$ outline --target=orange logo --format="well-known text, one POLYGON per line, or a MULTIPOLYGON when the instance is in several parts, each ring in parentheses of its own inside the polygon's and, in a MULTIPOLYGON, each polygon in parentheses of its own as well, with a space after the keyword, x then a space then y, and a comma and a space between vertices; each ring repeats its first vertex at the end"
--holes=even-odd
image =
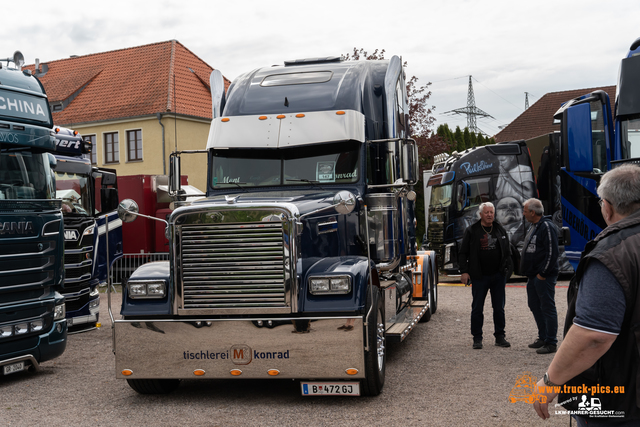
POLYGON ((512 389, 509 395, 509 401, 513 403, 519 401, 523 401, 532 404, 537 401, 541 403, 546 403, 547 397, 536 393, 537 378, 527 371, 518 376, 516 380, 515 385, 512 389))
POLYGON ((234 364, 239 365, 246 365, 252 362, 252 351, 250 347, 246 345, 233 345, 230 350, 232 355, 232 360, 234 364))

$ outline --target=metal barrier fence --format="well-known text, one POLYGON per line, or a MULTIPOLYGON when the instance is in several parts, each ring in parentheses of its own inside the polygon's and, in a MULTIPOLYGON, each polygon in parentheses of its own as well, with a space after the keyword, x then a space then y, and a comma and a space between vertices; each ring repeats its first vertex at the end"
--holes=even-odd
POLYGON ((113 285, 121 285, 126 282, 126 281, 137 268, 146 263, 156 261, 169 261, 169 253, 140 253, 138 254, 125 254, 113 264, 113 268, 111 270, 111 281, 113 285))

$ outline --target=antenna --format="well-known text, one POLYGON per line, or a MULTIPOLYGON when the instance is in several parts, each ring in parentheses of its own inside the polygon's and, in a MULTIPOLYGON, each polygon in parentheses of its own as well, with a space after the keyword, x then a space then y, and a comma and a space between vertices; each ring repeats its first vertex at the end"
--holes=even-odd
POLYGON ((528 92, 524 92, 525 94, 525 110, 529 108, 529 101, 528 97, 529 93, 528 92))
POLYGON ((480 109, 476 107, 471 75, 469 75, 469 81, 467 101, 467 105, 466 107, 453 110, 443 113, 446 114, 467 114, 467 127, 470 132, 479 133, 486 135, 488 135, 477 127, 476 120, 476 116, 493 118, 492 116, 480 109))

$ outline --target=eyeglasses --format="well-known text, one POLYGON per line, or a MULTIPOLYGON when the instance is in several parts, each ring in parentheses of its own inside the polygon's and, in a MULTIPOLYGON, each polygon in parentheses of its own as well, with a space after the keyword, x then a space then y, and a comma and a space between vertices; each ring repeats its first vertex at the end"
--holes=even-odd
POLYGON ((600 207, 602 207, 605 200, 606 201, 605 199, 599 199, 598 203, 600 207))

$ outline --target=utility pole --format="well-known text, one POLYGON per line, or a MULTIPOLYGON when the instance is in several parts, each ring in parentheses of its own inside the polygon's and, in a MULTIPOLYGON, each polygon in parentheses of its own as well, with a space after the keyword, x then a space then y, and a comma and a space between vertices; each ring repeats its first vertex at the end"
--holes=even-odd
POLYGON ((463 108, 455 109, 444 113, 447 114, 465 114, 467 117, 467 127, 470 132, 486 134, 477 127, 476 117, 488 117, 493 118, 492 116, 480 109, 476 107, 474 94, 472 82, 472 77, 470 74, 469 79, 468 93, 467 100, 467 106, 463 108))

